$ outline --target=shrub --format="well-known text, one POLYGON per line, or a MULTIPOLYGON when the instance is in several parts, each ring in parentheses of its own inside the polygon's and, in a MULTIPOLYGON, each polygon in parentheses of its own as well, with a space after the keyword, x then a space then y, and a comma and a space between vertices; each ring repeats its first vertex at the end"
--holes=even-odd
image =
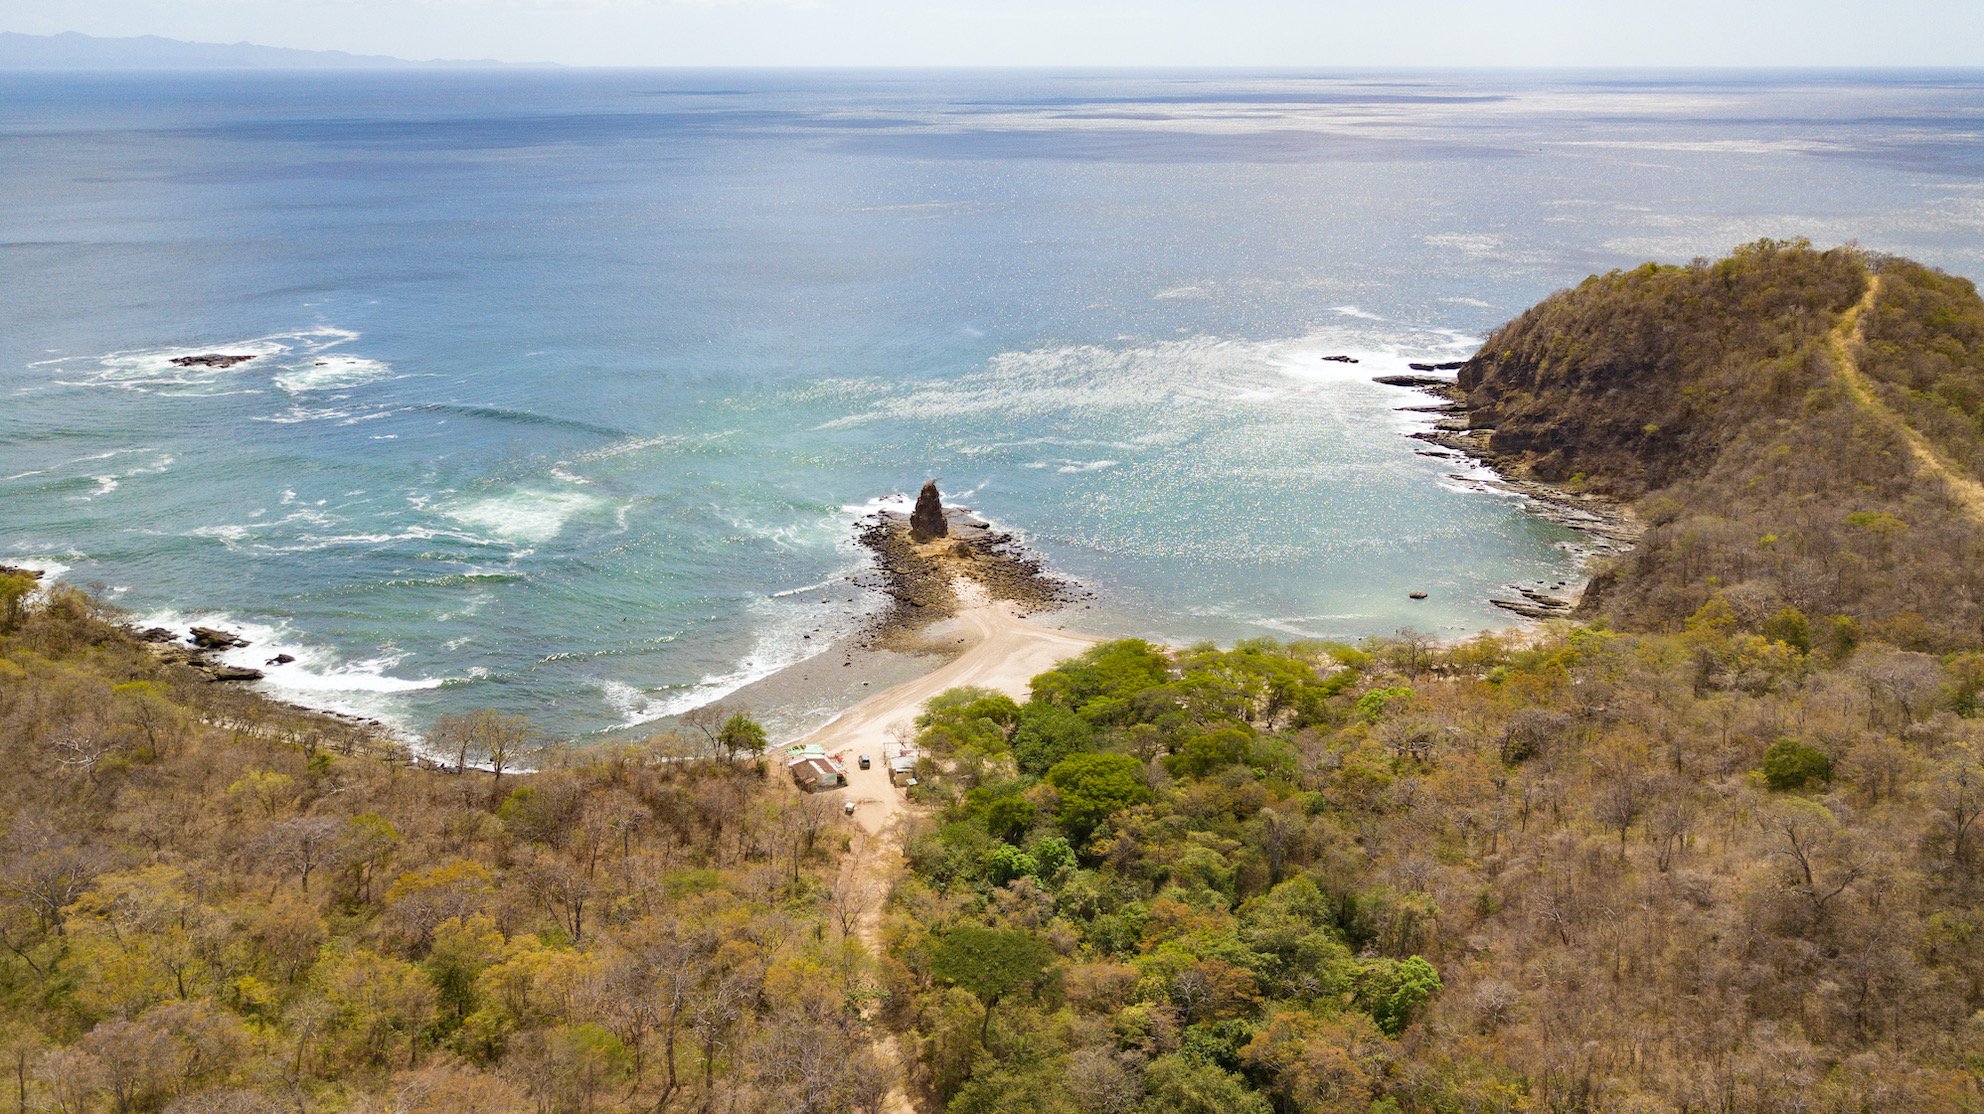
POLYGON ((1770 746, 1765 752, 1762 769, 1765 780, 1772 790, 1783 792, 1800 790, 1831 779, 1832 761, 1815 747, 1791 738, 1783 738, 1770 746))

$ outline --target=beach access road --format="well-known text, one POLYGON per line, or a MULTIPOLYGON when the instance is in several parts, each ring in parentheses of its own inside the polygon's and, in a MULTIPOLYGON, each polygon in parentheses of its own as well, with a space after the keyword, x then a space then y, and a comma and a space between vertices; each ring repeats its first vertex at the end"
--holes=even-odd
MULTIPOLYGON (((965 652, 934 671, 870 697, 800 740, 841 755, 850 783, 839 799, 854 802, 857 828, 836 889, 855 906, 854 933, 871 953, 880 951, 881 909, 903 858, 900 821, 911 811, 904 792, 889 783, 886 755, 902 740, 913 738, 915 719, 928 699, 953 687, 977 686, 1025 699, 1031 678, 1102 640, 1037 624, 1018 616, 1010 602, 990 600, 981 586, 960 577, 956 584, 959 605, 956 617, 965 652), (858 757, 865 752, 873 760, 868 770, 859 769, 858 757)), ((889 1074, 889 1088, 881 1107, 883 1114, 916 1114, 908 1095, 903 1055, 893 1035, 878 1027, 873 1052, 889 1074)))
POLYGON ((886 833, 907 808, 903 792, 889 784, 886 755, 902 741, 914 738, 914 720, 929 699, 951 688, 971 686, 994 690, 1024 701, 1031 678, 1102 640, 1034 623, 1015 614, 1012 603, 990 600, 978 584, 961 578, 955 584, 960 603, 955 620, 966 649, 961 655, 931 672, 872 696, 800 740, 842 756, 851 781, 845 797, 856 804, 854 819, 871 837, 886 833), (874 759, 869 770, 859 769, 858 755, 866 753, 874 759))

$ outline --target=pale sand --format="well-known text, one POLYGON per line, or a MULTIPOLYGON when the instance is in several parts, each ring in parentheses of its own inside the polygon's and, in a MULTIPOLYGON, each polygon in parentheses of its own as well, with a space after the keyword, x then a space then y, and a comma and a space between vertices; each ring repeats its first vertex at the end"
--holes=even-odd
MULTIPOLYGON (((855 906, 854 933, 872 953, 881 953, 881 912, 894 876, 902 863, 900 820, 911 811, 903 791, 889 784, 886 757, 896 743, 914 738, 914 721, 928 700, 949 689, 968 686, 993 690, 1023 700, 1033 677, 1104 640, 1053 628, 1017 616, 1010 602, 989 600, 982 586, 961 577, 955 583, 959 604, 957 614, 943 625, 943 640, 955 639, 966 647, 960 655, 931 671, 871 696, 795 742, 817 744, 830 754, 840 754, 849 777, 849 787, 829 799, 854 802, 856 829, 836 887, 855 906), (861 771, 857 758, 864 753, 872 757, 871 769, 861 771)), ((916 1114, 906 1088, 906 1061, 893 1035, 877 1024, 872 1049, 890 1077, 882 1114, 916 1114)))
POLYGON ((915 719, 929 699, 949 689, 967 686, 985 688, 1025 700, 1031 678, 1084 651, 1103 639, 1045 626, 1017 616, 1011 603, 989 600, 979 585, 960 578, 956 586, 961 605, 953 621, 959 638, 968 646, 962 654, 937 669, 873 695, 797 741, 816 744, 829 753, 842 753, 851 780, 845 799, 855 802, 857 823, 870 835, 884 832, 905 810, 903 793, 889 784, 885 757, 897 740, 913 739, 915 719), (857 757, 865 752, 874 760, 869 770, 858 769, 857 757))

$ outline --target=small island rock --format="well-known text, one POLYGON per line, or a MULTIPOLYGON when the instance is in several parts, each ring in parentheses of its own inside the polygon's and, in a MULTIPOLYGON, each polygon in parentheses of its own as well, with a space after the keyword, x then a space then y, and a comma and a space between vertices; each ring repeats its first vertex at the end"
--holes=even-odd
POLYGON ((922 542, 948 535, 948 528, 938 488, 934 480, 926 483, 922 488, 910 516, 910 529, 912 540, 922 542))
POLYGON ((250 354, 231 354, 210 353, 172 358, 169 363, 182 367, 205 367, 217 369, 226 369, 253 360, 257 356, 250 354))

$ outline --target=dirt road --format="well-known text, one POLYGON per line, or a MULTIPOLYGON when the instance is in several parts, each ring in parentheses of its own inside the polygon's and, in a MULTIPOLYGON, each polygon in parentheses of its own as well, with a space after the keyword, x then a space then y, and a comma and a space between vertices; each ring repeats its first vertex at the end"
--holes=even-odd
POLYGON ((800 740, 844 755, 851 782, 846 798, 856 803, 855 820, 872 836, 886 832, 907 807, 902 793, 888 783, 885 752, 898 733, 914 733, 914 720, 930 697, 959 686, 979 686, 1024 699, 1030 678, 1101 641, 1089 636, 1055 629, 1017 617, 1008 603, 988 601, 981 586, 960 579, 955 586, 961 603, 955 618, 969 649, 949 663, 925 675, 876 694, 800 740), (871 770, 859 770, 856 758, 865 752, 874 759, 871 770))
POLYGON ((1930 442, 1883 402, 1853 355, 1852 346, 1862 338, 1864 316, 1877 299, 1881 283, 1879 274, 1870 274, 1867 288, 1860 300, 1843 314, 1828 340, 1834 360, 1847 387, 1861 406, 1894 428, 1902 438, 1919 467, 1939 478, 1954 501, 1975 521, 1984 523, 1984 485, 1944 458, 1930 442))
MULTIPOLYGON (((899 822, 911 809, 902 791, 889 784, 886 759, 891 743, 914 733, 914 720, 930 697, 960 686, 984 687, 1024 700, 1031 678, 1102 640, 1055 629, 1016 616, 1011 603, 990 601, 978 584, 961 578, 955 585, 959 600, 956 618, 967 651, 944 666, 871 697, 799 740, 841 754, 851 782, 840 799, 854 802, 858 829, 838 885, 859 903, 854 932, 872 952, 880 949, 881 908, 903 859, 899 822), (864 753, 873 759, 870 770, 860 770, 857 758, 864 753)), ((873 1049, 892 1075, 883 1114, 914 1114, 904 1081, 903 1056, 892 1035, 880 1032, 873 1049)))

